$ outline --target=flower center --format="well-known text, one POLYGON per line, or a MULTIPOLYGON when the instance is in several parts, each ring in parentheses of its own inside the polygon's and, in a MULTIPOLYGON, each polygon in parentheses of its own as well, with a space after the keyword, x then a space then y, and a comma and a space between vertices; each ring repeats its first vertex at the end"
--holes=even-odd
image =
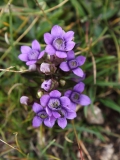
POLYGON ((60 50, 64 50, 65 48, 65 43, 63 39, 62 38, 58 38, 53 41, 53 46, 56 48, 54 49, 60 50))
POLYGON ((59 99, 55 98, 51 98, 48 103, 49 108, 51 108, 53 110, 60 110, 61 108, 61 107, 59 99))
POLYGON ((66 116, 67 112, 66 111, 62 109, 63 110, 59 110, 58 112, 61 116, 61 118, 64 118, 66 116))
POLYGON ((39 52, 36 50, 31 50, 31 51, 28 56, 28 59, 31 60, 37 60, 39 55, 39 52))
POLYGON ((44 111, 42 111, 38 113, 38 116, 42 119, 44 119, 48 117, 47 113, 44 111))
POLYGON ((75 60, 70 60, 68 63, 69 67, 72 69, 74 69, 78 67, 78 62, 75 60))
POLYGON ((80 95, 78 92, 75 92, 73 91, 70 97, 71 101, 77 104, 79 103, 80 95))

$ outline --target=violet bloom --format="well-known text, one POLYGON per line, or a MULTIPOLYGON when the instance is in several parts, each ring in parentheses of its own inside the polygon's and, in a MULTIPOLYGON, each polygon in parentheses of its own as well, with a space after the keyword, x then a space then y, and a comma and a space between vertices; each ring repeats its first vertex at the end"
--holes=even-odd
POLYGON ((47 126, 51 128, 52 126, 53 128, 53 126, 55 122, 55 121, 52 120, 46 112, 44 108, 39 104, 38 103, 34 103, 32 107, 33 111, 37 114, 36 115, 33 119, 32 123, 33 127, 38 127, 43 123, 47 126))
POLYGON ((69 98, 65 96, 61 97, 61 93, 59 91, 55 90, 52 91, 48 94, 50 95, 44 95, 40 98, 40 102, 43 107, 45 107, 45 109, 48 115, 51 116, 53 115, 56 119, 57 118, 61 117, 60 113, 59 113, 62 108, 69 108, 70 102, 69 98))
POLYGON ((79 83, 78 84, 74 86, 73 90, 70 90, 66 91, 64 95, 68 97, 69 97, 69 98, 71 101, 71 107, 74 111, 76 107, 78 104, 85 106, 83 105, 89 105, 91 102, 90 98, 87 96, 81 93, 85 90, 84 89, 85 86, 83 82, 81 82, 79 83))
POLYGON ((73 51, 70 51, 66 54, 68 54, 67 59, 67 61, 66 62, 62 62, 60 65, 60 69, 66 72, 71 70, 71 72, 72 70, 74 74, 78 76, 83 77, 84 73, 80 67, 79 66, 83 65, 86 59, 84 56, 81 56, 75 57, 75 55, 73 51))
POLYGON ((35 64, 38 60, 42 58, 45 53, 45 51, 42 51, 41 53, 40 48, 41 50, 39 42, 37 40, 33 40, 35 41, 32 41, 32 48, 28 46, 21 46, 21 53, 18 57, 20 60, 26 62, 26 65, 30 65, 35 64))
POLYGON ((51 89, 52 81, 50 78, 49 80, 45 80, 41 85, 41 89, 42 87, 45 91, 49 91, 51 89))
POLYGON ((41 85, 41 88, 48 92, 49 91, 54 90, 52 89, 57 88, 58 84, 58 82, 56 80, 52 79, 47 79, 49 80, 45 80, 41 85))
POLYGON ((65 32, 60 26, 56 25, 54 26, 53 26, 51 30, 51 34, 49 33, 45 33, 44 36, 44 41, 45 41, 47 45, 45 49, 46 52, 50 55, 55 55, 60 58, 66 58, 67 56, 67 52, 73 49, 75 45, 75 42, 72 41, 74 34, 74 32, 73 31, 69 31, 65 33, 65 32))
POLYGON ((67 119, 74 119, 76 116, 76 112, 66 108, 62 108, 59 112, 61 116, 60 116, 57 120, 58 125, 63 129, 66 127, 67 123, 67 119))

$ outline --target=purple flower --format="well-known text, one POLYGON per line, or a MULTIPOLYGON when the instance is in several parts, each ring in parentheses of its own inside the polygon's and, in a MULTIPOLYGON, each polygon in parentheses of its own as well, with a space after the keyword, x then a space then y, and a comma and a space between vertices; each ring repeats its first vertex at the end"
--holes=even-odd
POLYGON ((26 65, 30 65, 35 64, 38 60, 42 58, 45 53, 45 51, 42 51, 41 53, 40 48, 41 50, 39 42, 37 40, 33 40, 35 41, 32 41, 32 48, 28 46, 21 46, 21 53, 18 57, 20 60, 26 62, 26 65))
POLYGON ((68 54, 67 59, 67 61, 66 62, 62 62, 60 65, 60 69, 66 72, 72 70, 74 74, 78 76, 83 77, 84 74, 82 70, 79 66, 83 65, 86 59, 84 56, 79 56, 75 58, 75 55, 73 51, 70 51, 66 54, 68 54))
POLYGON ((59 91, 55 90, 52 91, 48 94, 50 95, 44 95, 40 98, 40 102, 43 107, 45 107, 45 109, 48 115, 51 116, 53 115, 56 119, 57 118, 61 117, 60 113, 59 113, 62 108, 69 108, 70 102, 69 98, 65 96, 61 97, 61 93, 59 91))
POLYGON ((65 128, 67 124, 67 120, 65 119, 74 119, 76 116, 76 112, 66 108, 62 108, 59 112, 61 116, 57 119, 58 126, 59 125, 63 130, 65 128))
POLYGON ((28 105, 29 98, 26 96, 22 96, 20 99, 20 103, 26 105, 28 105))
POLYGON ((49 80, 45 80, 41 85, 41 89, 42 87, 45 91, 49 91, 51 87, 52 81, 50 78, 49 80))
POLYGON ((67 56, 67 51, 69 51, 73 49, 75 45, 75 42, 72 41, 74 34, 74 32, 73 31, 69 31, 65 33, 65 32, 60 26, 56 25, 54 26, 53 26, 51 30, 51 34, 49 33, 45 33, 44 36, 44 41, 45 41, 47 45, 45 49, 46 52, 50 55, 55 55, 60 58, 66 58, 67 56))
POLYGON ((84 90, 85 85, 83 84, 85 83, 82 82, 78 83, 78 84, 74 86, 73 90, 70 90, 66 91, 64 95, 68 97, 69 97, 69 98, 71 101, 71 107, 74 111, 76 107, 78 104, 85 106, 83 105, 89 105, 91 102, 90 98, 87 96, 83 94, 81 94, 84 90))
POLYGON ((35 127, 38 127, 43 123, 47 126, 51 128, 51 126, 52 128, 55 122, 52 118, 51 116, 50 118, 48 114, 47 114, 45 109, 39 104, 38 103, 34 103, 32 107, 33 110, 36 114, 35 118, 34 116, 32 123, 34 128, 35 127))
POLYGON ((49 92, 48 91, 52 90, 58 86, 58 82, 53 79, 54 80, 50 79, 49 80, 45 80, 41 85, 41 89, 42 87, 45 91, 49 92))

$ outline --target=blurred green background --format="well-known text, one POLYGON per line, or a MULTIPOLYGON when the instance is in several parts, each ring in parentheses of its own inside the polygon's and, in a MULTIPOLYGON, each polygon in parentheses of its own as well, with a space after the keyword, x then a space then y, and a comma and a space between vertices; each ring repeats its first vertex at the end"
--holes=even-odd
MULTIPOLYGON (((11 0, 2 0, 0 3, 0 140, 0 160, 36 160, 40 159, 45 160, 75 160, 80 159, 79 151, 73 130, 73 126, 70 121, 67 127, 63 130, 56 125, 54 128, 50 129, 43 127, 36 129, 32 127, 31 122, 34 115, 30 107, 20 105, 19 98, 23 95, 30 95, 33 90, 34 84, 24 77, 21 72, 27 69, 27 66, 17 58, 20 53, 20 45, 31 45, 32 40, 37 39, 40 43, 43 49, 45 46, 43 36, 45 32, 50 32, 52 26, 56 24, 60 25, 65 31, 73 30, 75 33, 74 41, 81 44, 76 50, 76 55, 82 54, 87 57, 86 62, 82 68, 86 74, 86 78, 84 81, 86 85, 85 94, 89 95, 93 103, 88 107, 79 107, 77 112, 78 116, 75 120, 75 129, 79 138, 93 160, 104 160, 100 157, 104 151, 104 147, 107 147, 107 145, 112 144, 113 153, 110 158, 105 160, 114 160, 115 155, 119 160, 120 153, 119 149, 120 129, 120 0, 38 0, 23 0, 19 1, 11 0), (95 122, 100 118, 96 116, 95 106, 99 108, 100 114, 102 121, 95 122), (90 122, 91 117, 95 118, 94 122, 90 122), (17 148, 12 148, 12 146, 17 148)), ((82 149, 84 160, 90 160, 82 149)))

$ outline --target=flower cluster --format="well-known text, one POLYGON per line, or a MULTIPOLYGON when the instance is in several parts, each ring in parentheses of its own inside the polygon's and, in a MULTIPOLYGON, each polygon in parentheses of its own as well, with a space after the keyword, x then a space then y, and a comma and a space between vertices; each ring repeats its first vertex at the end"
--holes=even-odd
MULTIPOLYGON (((29 67, 29 71, 34 71, 39 73, 39 75, 44 75, 44 81, 42 81, 39 99, 38 101, 34 100, 32 103, 32 108, 35 113, 35 117, 33 119, 32 123, 34 127, 39 127, 43 123, 50 128, 54 126, 55 122, 57 122, 59 126, 63 129, 67 126, 67 119, 74 119, 76 116, 76 106, 79 105, 83 105, 83 106, 91 104, 90 98, 86 95, 82 94, 84 90, 85 86, 82 81, 85 77, 84 71, 80 68, 84 63, 86 59, 84 56, 75 56, 74 49, 76 44, 73 40, 74 36, 74 32, 72 31, 65 32, 60 26, 56 25, 51 28, 51 33, 44 33, 44 40, 46 44, 45 50, 41 51, 40 43, 36 40, 33 41, 31 47, 25 46, 21 46, 21 53, 18 57, 20 60, 25 62, 29 67), (68 78, 64 78, 69 76, 72 77, 70 80, 78 83, 73 86, 71 90, 64 91, 64 87, 62 94, 59 90, 61 90, 61 86, 64 86, 68 78), (61 78, 65 82, 61 85, 61 78)), ((19 99, 21 104, 30 105, 30 100, 27 96, 23 96, 19 99)))

